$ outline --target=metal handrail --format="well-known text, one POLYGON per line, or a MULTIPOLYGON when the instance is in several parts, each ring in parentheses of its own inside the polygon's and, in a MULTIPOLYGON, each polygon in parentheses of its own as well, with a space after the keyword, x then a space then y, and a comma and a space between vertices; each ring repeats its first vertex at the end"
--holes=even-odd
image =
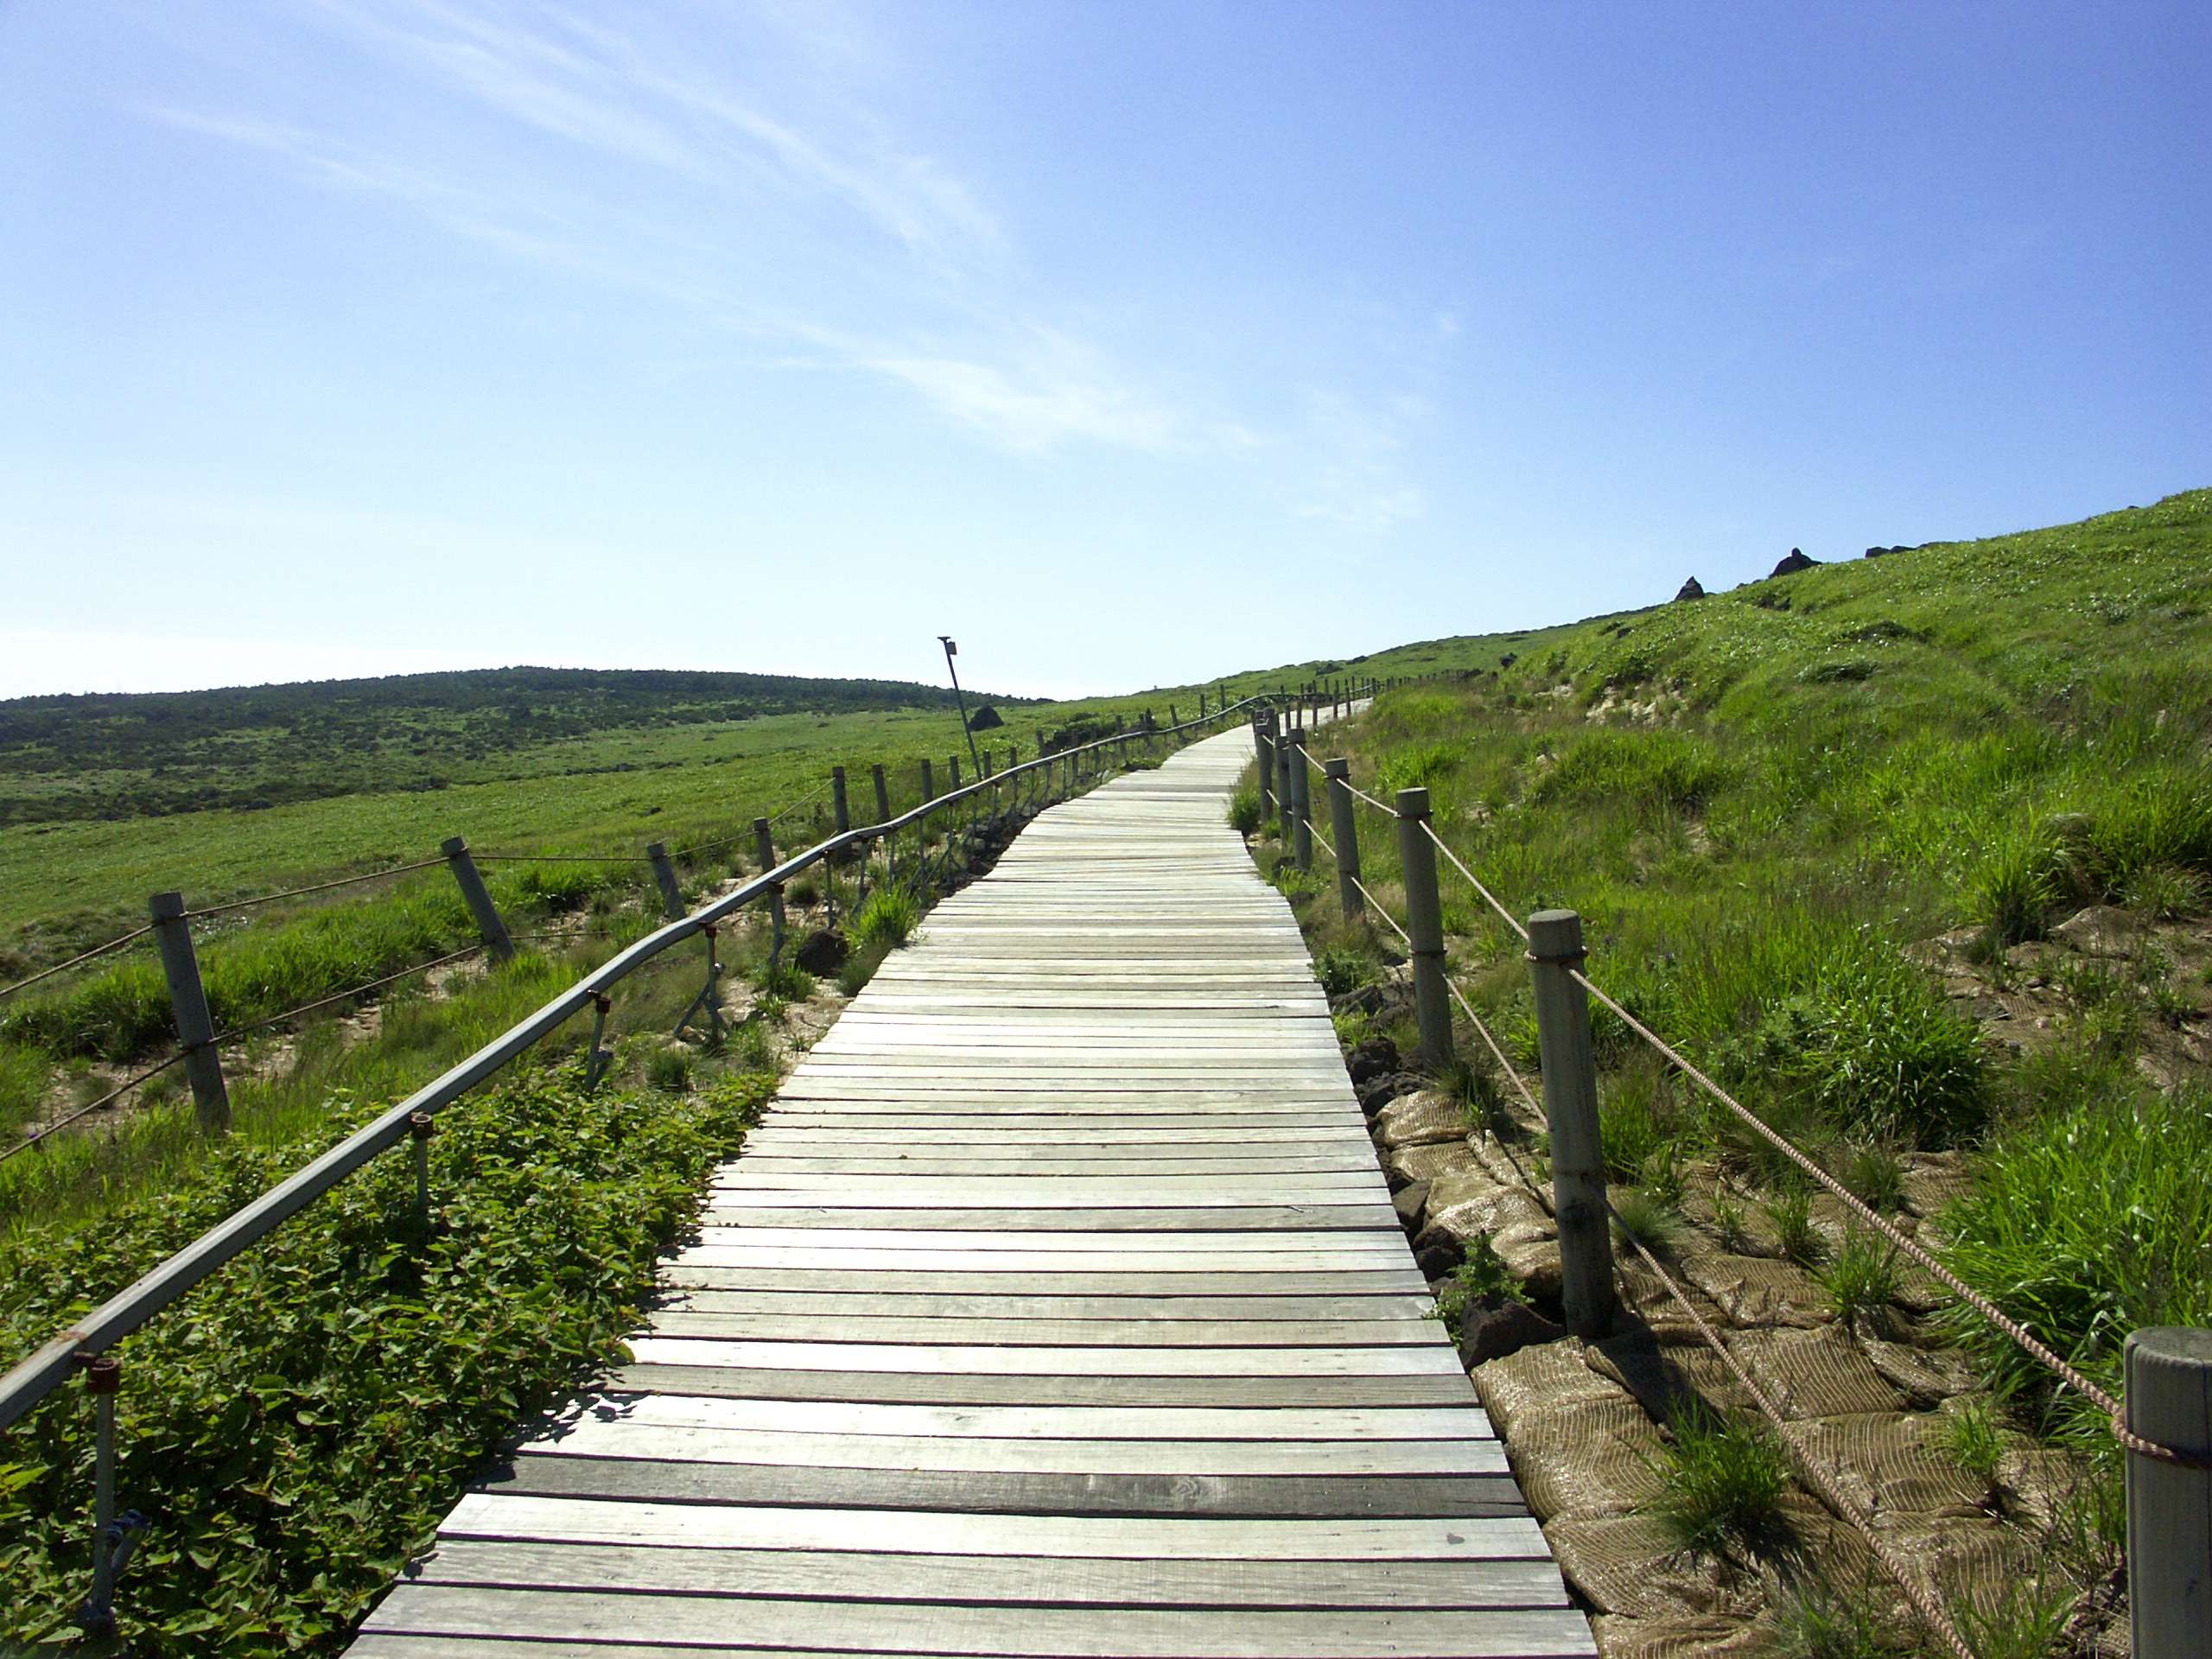
POLYGON ((1220 721, 1238 710, 1274 699, 1258 693, 1189 722, 1119 734, 1017 765, 939 796, 893 819, 836 834, 679 920, 670 922, 608 960, 571 988, 179 1251, 36 1350, 0 1377, 0 1428, 8 1427, 66 1379, 82 1360, 105 1351, 378 1155, 410 1136, 411 1119, 434 1115, 572 1018, 650 960, 843 850, 891 835, 950 804, 1004 785, 1009 779, 1136 737, 1171 735, 1220 721))

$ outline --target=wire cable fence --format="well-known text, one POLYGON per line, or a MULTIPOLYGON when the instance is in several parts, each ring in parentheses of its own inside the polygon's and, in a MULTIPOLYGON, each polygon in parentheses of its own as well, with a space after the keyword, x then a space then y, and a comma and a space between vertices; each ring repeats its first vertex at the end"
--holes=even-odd
POLYGON ((57 976, 104 957, 150 934, 154 927, 149 924, 140 926, 69 958, 34 973, 23 979, 0 988, 0 999, 3 999, 57 976))

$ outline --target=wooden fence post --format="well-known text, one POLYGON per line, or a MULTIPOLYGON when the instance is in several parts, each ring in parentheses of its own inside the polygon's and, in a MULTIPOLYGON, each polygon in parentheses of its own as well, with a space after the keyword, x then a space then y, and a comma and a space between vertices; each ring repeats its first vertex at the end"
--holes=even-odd
POLYGON ((877 814, 875 823, 880 823, 888 822, 892 815, 884 767, 880 763, 870 767, 874 793, 877 814))
POLYGON ((171 891, 150 896, 149 910, 200 1127, 209 1134, 223 1134, 230 1128, 230 1109, 218 1050, 213 1046, 213 1031, 190 934, 182 893, 171 891))
POLYGON ((1571 976, 1585 959, 1580 918, 1573 911, 1547 910, 1529 917, 1529 952, 1539 1038, 1541 1078, 1549 1135, 1554 1203, 1562 1261, 1562 1300, 1568 1330, 1592 1340, 1608 1334, 1614 1319, 1615 1289, 1587 993, 1571 976))
POLYGON ((1446 1067, 1455 1058, 1449 995, 1446 986, 1441 910, 1433 849, 1424 831, 1431 811, 1427 789, 1418 787, 1398 791, 1395 804, 1419 1037, 1419 1057, 1431 1071, 1446 1067))
POLYGON ((832 786, 833 820, 836 832, 842 835, 851 829, 846 770, 842 766, 832 767, 831 781, 832 786))
POLYGON ((930 760, 924 758, 920 762, 921 794, 924 803, 936 798, 932 765, 930 760))
POLYGON ((664 843, 656 842, 648 845, 646 851, 663 902, 664 913, 670 920, 681 919, 685 913, 682 894, 670 856, 664 843))
POLYGON ((2189 1457, 2199 1465, 2192 1468, 2129 1452, 2126 1459, 2127 1575, 2134 1659, 2203 1659, 2212 1653, 2212 1469, 2203 1465, 2212 1455, 2212 1330, 2161 1326, 2132 1332, 2123 1349, 2126 1426, 2134 1434, 2189 1457))
POLYGON ((1363 913, 1363 901, 1357 881, 1361 873, 1354 802, 1349 782, 1350 760, 1338 757, 1324 761, 1342 912, 1347 923, 1357 921, 1363 913))
POLYGON ((1310 782, 1307 771, 1304 731, 1295 729, 1290 738, 1289 765, 1294 834, 1294 858, 1299 872, 1305 873, 1311 870, 1313 852, 1310 812, 1310 782))
POLYGON ((1252 724, 1252 750, 1259 760, 1259 822, 1265 823, 1274 815, 1274 732, 1268 729, 1268 719, 1260 715, 1252 724))
MULTIPOLYGON (((779 963, 786 931, 783 885, 778 882, 770 889, 770 908, 772 931, 770 960, 772 967, 779 963)), ((770 819, 763 816, 753 820, 757 854, 762 874, 766 874, 777 867, 770 819)))
POLYGON ((442 851, 447 859, 482 940, 494 961, 504 963, 514 955, 512 941, 470 855, 464 838, 455 836, 442 843, 442 851))
POLYGON ((961 774, 957 755, 949 756, 949 779, 948 792, 957 792, 961 787, 961 774))
POLYGON ((1275 772, 1275 792, 1278 817, 1278 840, 1287 849, 1293 839, 1293 815, 1294 804, 1290 777, 1293 746, 1300 740, 1302 734, 1294 725, 1281 732, 1274 746, 1275 772))

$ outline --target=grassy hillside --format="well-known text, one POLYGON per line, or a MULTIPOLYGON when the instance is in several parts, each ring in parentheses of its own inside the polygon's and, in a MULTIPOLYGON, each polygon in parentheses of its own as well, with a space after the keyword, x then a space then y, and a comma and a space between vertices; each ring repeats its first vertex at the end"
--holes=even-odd
MULTIPOLYGON (((1443 641, 1427 649, 1471 671, 1398 691, 1323 741, 1372 794, 1427 786, 1439 833, 1516 915, 1560 905, 1583 913, 1593 977, 1880 1209, 1897 1207, 1904 1165, 1967 1181, 1936 1230, 1955 1267, 2094 1375, 2116 1384, 2120 1339, 2142 1325, 2212 1323, 2212 490, 2073 524, 1814 569, 1523 639, 1443 641)), ((1672 1076, 1618 1020, 1598 1011, 1604 1135, 1618 1203, 1662 1243, 1690 1229, 1731 1249, 1789 1255, 1850 1296, 1911 1342, 1965 1344, 2012 1403, 2018 1423, 2065 1439, 2110 1471, 2109 1435, 1970 1316, 1927 1325, 1885 1303, 1899 1281, 1790 1167, 1672 1076)), ((1451 970, 1519 1065, 1534 1067, 1536 1034, 1520 943, 1448 868, 1443 876, 1451 970)), ((1338 923, 1326 857, 1310 877, 1278 876, 1301 901, 1327 980, 1356 984, 1391 941, 1338 923)), ((1402 912, 1391 822, 1362 809, 1359 840, 1370 887, 1402 912)), ((2088 1494, 2075 1569, 2098 1572, 2119 1520, 2109 1482, 2088 1494)), ((1476 1098, 1500 1103, 1499 1081, 1477 1065, 1476 1098)))
POLYGON ((600 772, 620 765, 640 735, 674 728, 728 727, 770 716, 953 709, 951 689, 899 682, 664 671, 610 671, 518 667, 163 694, 59 696, 0 701, 0 823, 119 818, 230 807, 256 808, 335 796, 600 772))

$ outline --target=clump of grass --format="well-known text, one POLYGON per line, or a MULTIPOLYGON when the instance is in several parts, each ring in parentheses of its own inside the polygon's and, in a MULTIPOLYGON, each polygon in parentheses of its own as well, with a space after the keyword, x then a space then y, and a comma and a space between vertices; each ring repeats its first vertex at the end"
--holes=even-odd
POLYGON ((887 942, 880 939, 853 950, 838 970, 837 980, 841 990, 848 996, 856 995, 868 983, 893 947, 887 942))
POLYGON ((1966 900, 1970 914, 1981 924, 1989 944, 1999 948, 2043 938, 2059 894, 2056 874, 2059 850, 2038 827, 2003 836, 1994 842, 1967 882, 1966 900))
POLYGON ((1999 1587, 1979 1596, 1961 1594, 1952 1598, 1947 1611, 1977 1659, 2046 1659, 2054 1650, 2078 1599, 2077 1591, 2054 1573, 2042 1573, 2031 1577, 2007 1577, 1999 1587))
POLYGON ((1876 1211, 1895 1211, 1903 1202, 1904 1165, 1897 1149, 1886 1141, 1847 1141, 1833 1173, 1847 1191, 1876 1211))
POLYGON ((804 1001, 814 994, 816 987, 813 976, 787 959, 770 962, 764 960, 751 976, 752 983, 764 997, 777 997, 786 1002, 804 1001))
POLYGON ((1743 1199, 1717 1180, 1711 1202, 1713 1230, 1722 1249, 1732 1252, 1742 1252, 1750 1242, 1747 1215, 1743 1199))
POLYGON ((2121 884, 2118 896, 2126 906, 2155 920, 2180 921, 2203 913, 2212 895, 2212 884, 2199 872, 2168 863, 2151 863, 2133 871, 2121 884))
POLYGON ((881 944, 893 948, 906 944, 918 927, 922 918, 921 903, 912 893, 899 887, 879 887, 865 900, 852 925, 852 938, 862 947, 881 944))
POLYGON ((1942 1433, 1942 1446, 1961 1471, 1983 1486, 1986 1493, 1994 1493, 2004 1452, 2004 1443, 1993 1410, 1986 1402, 1974 1399, 1956 1407, 1948 1416, 1942 1433))
POLYGON ((1916 1651, 1912 1640, 1890 1626, 1870 1584, 1848 1595, 1821 1580, 1802 1585, 1784 1598, 1777 1611, 1770 1651, 1775 1659, 1891 1659, 1916 1651))
POLYGON ((787 888, 787 896, 791 904, 802 907, 810 906, 819 902, 822 896, 822 889, 818 880, 811 877, 801 877, 791 881, 787 888))
POLYGON ((654 1046, 646 1056, 644 1066, 645 1079, 651 1087, 670 1093, 686 1093, 691 1086, 696 1065, 695 1057, 687 1050, 671 1044, 654 1046))
POLYGON ((1840 1320, 1855 1331, 1863 1323, 1882 1321, 1899 1287, 1900 1274, 1894 1249, 1872 1233, 1856 1227, 1850 1230, 1840 1249, 1818 1275, 1828 1295, 1831 1308, 1840 1320))
POLYGON ((1616 1231, 1621 1236, 1624 1250, 1631 1237, 1656 1256, 1664 1259, 1677 1253, 1687 1236, 1687 1225, 1677 1207, 1646 1185, 1626 1189, 1611 1200, 1616 1231))
POLYGON ((1783 1451, 1761 1426, 1728 1421, 1694 1399, 1678 1399, 1669 1424, 1669 1441, 1657 1463, 1663 1490, 1643 1506, 1684 1550, 1700 1553, 1715 1551, 1730 1543, 1756 1541, 1776 1528, 1788 1482, 1783 1451))
POLYGON ((1249 838, 1261 828, 1262 818, 1261 799, 1256 785, 1246 785, 1236 789, 1231 798, 1227 811, 1228 823, 1242 836, 1249 838))
POLYGON ((1783 1257, 1807 1268, 1816 1268, 1827 1259, 1828 1246, 1813 1220, 1810 1191, 1803 1185, 1791 1185, 1779 1192, 1760 1206, 1763 1214, 1774 1232, 1783 1257))
POLYGON ((729 1058, 740 1071, 771 1074, 776 1068, 776 1059, 772 1037, 764 1012, 764 1017, 746 1020, 737 1029, 729 1046, 729 1058))

